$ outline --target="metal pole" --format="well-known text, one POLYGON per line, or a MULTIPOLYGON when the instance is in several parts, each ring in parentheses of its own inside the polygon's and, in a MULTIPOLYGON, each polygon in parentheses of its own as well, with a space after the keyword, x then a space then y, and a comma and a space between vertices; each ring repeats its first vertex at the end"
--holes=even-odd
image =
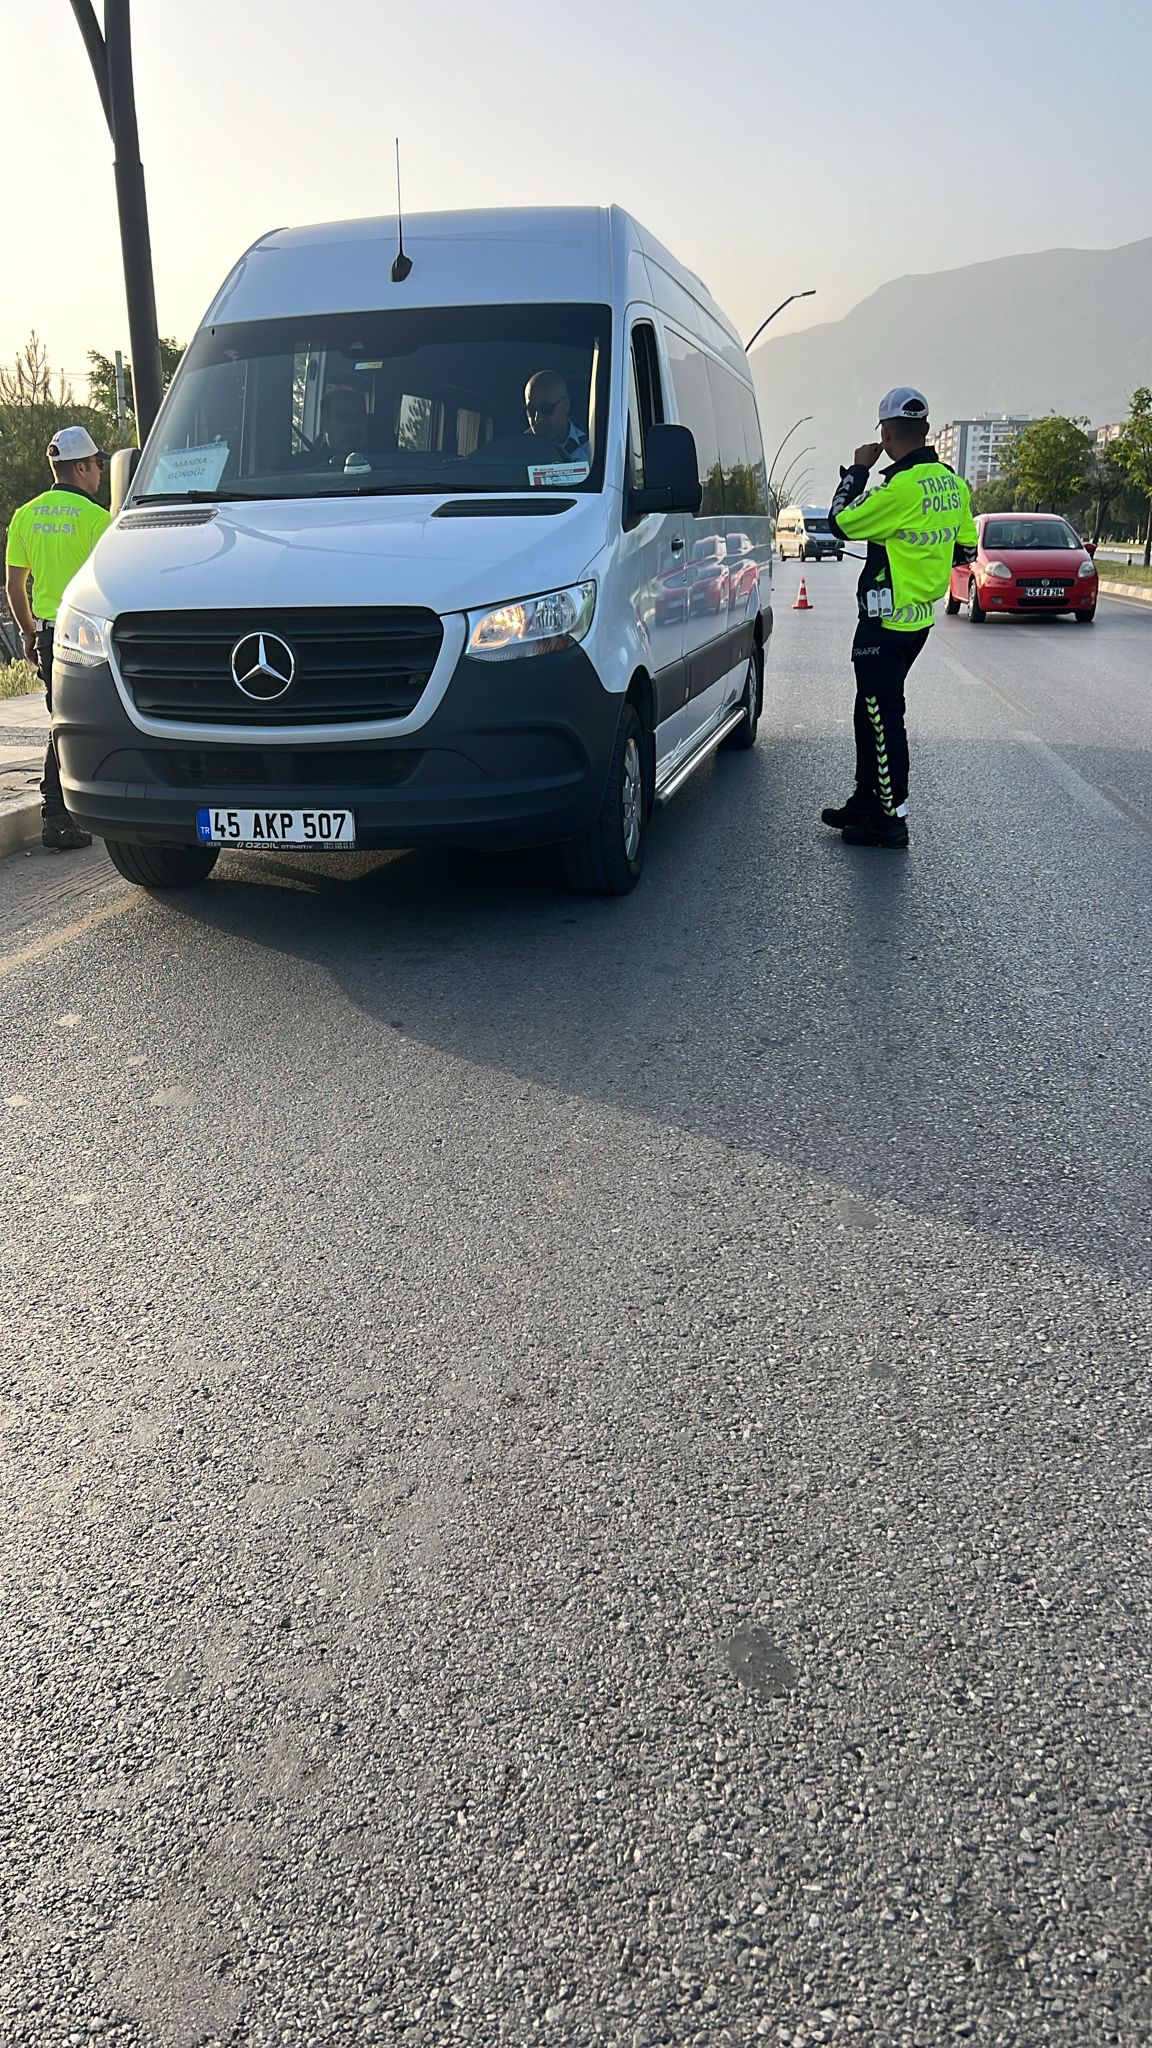
POLYGON ((789 486, 798 466, 803 460, 805 456, 813 452, 813 443, 799 452, 782 479, 779 489, 781 495, 789 486))
POLYGON ((142 442, 158 411, 162 394, 162 379, 144 176, 140 157, 133 82, 130 23, 130 0, 105 0, 105 29, 102 35, 91 0, 72 0, 72 7, 88 53, 114 149, 116 188, 129 326, 137 435, 142 442))
POLYGON ((115 374, 115 389, 118 427, 121 433, 126 432, 127 420, 126 389, 122 351, 116 349, 114 358, 115 374))
POLYGON ((144 175, 140 156, 132 68, 130 0, 105 0, 105 43, 115 151, 115 174, 128 313, 137 436, 142 445, 162 403, 162 378, 144 175))
POLYGON ((793 425, 784 436, 775 453, 769 466, 768 474, 769 486, 775 469, 775 464, 788 440, 801 424, 808 423, 814 416, 801 416, 793 425))
POLYGON ((72 5, 91 63, 109 132, 113 133, 112 114, 105 43, 95 15, 91 0, 72 0, 72 5))
POLYGON ((792 294, 787 298, 761 323, 745 347, 745 354, 749 351, 769 323, 782 311, 796 299, 815 295, 816 287, 811 289, 792 294))

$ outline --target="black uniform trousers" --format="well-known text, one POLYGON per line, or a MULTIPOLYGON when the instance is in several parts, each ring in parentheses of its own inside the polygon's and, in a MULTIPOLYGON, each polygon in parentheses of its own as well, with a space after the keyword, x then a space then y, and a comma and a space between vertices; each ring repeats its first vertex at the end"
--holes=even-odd
MULTIPOLYGON (((66 812, 54 742, 50 734, 46 752, 43 778, 41 783, 42 811, 45 818, 62 816, 66 812)), ((52 674, 54 631, 52 623, 45 623, 38 628, 35 639, 35 666, 39 677, 45 688, 49 715, 52 709, 52 674)))
POLYGON ((906 731, 904 686, 906 677, 928 638, 931 627, 909 631, 884 630, 879 620, 860 618, 852 646, 852 658, 856 681, 854 716, 857 790, 876 799, 888 814, 895 815, 907 803, 909 760, 906 731))

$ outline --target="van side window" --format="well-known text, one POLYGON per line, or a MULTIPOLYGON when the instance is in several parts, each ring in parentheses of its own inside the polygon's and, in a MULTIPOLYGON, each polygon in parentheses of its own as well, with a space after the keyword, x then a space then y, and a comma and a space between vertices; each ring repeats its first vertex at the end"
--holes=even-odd
POLYGON ((666 328, 666 341, 679 421, 690 428, 695 438, 702 492, 700 515, 714 517, 723 513, 723 474, 718 433, 709 378, 709 362, 704 353, 670 328, 666 328))
POLYGON ((739 516, 748 512, 767 512, 767 480, 763 474, 765 450, 760 439, 760 423, 756 418, 756 401, 744 383, 710 356, 707 360, 707 373, 719 439, 719 460, 724 470, 724 511, 727 516, 739 516))
POLYGON ((726 516, 754 514, 760 512, 759 489, 747 451, 742 400, 749 395, 738 378, 717 361, 709 357, 707 368, 718 432, 722 470, 723 510, 726 516))
POLYGON ((745 385, 740 385, 740 402, 746 455, 752 499, 751 510, 766 516, 770 511, 768 488, 767 468, 756 401, 752 392, 745 385))
POLYGON ((644 446, 648 427, 665 419, 655 332, 650 323, 640 322, 633 328, 630 359, 629 412, 629 479, 634 488, 644 488, 644 446))

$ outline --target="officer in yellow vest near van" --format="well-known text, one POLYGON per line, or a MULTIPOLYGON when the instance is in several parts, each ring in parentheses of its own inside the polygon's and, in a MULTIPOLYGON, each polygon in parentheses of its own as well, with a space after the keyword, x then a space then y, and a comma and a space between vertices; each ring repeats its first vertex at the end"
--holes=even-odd
POLYGON ((822 811, 822 822, 842 832, 845 842, 896 848, 907 846, 908 747, 905 726, 904 683, 934 624, 936 602, 946 594, 955 555, 969 559, 978 541, 968 485, 928 445, 928 404, 920 391, 900 386, 886 394, 878 409, 880 441, 859 446, 833 497, 828 520, 832 533, 846 540, 866 539, 867 553, 857 592, 859 616, 851 654, 855 673, 856 790, 843 806, 822 811), (875 490, 866 490, 869 473, 883 450, 892 460, 875 490))
MULTIPOLYGON (((8 532, 6 552, 6 596, 22 635, 27 658, 33 662, 46 691, 49 713, 51 704, 54 625, 64 591, 110 523, 110 515, 95 501, 106 457, 83 426, 68 426, 60 430, 47 449, 54 485, 15 511, 8 532)), ((43 845, 61 852, 91 845, 91 836, 74 825, 65 808, 54 744, 49 738, 42 784, 43 845)))

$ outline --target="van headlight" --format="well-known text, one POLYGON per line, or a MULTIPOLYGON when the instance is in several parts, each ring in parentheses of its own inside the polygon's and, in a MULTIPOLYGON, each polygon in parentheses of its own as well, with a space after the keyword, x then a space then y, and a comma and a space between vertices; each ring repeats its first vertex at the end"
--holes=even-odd
POLYGON ((60 611, 54 625, 53 658, 80 666, 94 666, 107 663, 110 655, 110 622, 91 616, 66 605, 60 611))
POLYGON ((481 612, 467 614, 468 631, 467 654, 483 659, 506 660, 519 656, 561 651, 585 638, 593 619, 597 587, 592 581, 512 602, 481 612))

